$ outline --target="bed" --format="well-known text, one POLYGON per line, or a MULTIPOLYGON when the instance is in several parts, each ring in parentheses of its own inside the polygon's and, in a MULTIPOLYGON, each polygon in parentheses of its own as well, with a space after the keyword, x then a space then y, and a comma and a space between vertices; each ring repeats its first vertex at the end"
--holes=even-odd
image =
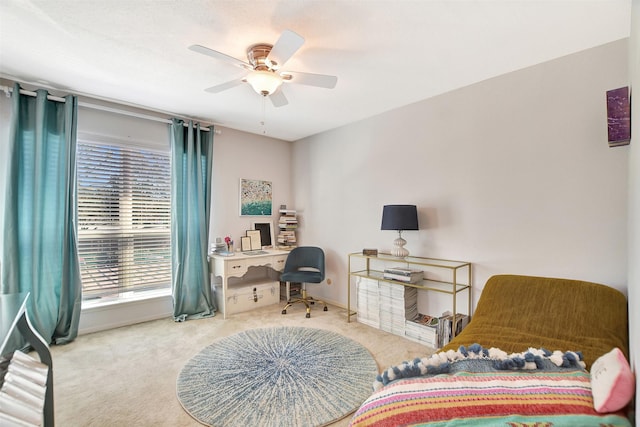
POLYGON ((565 279, 510 275, 498 275, 490 278, 485 285, 471 321, 458 336, 434 355, 400 363, 383 371, 375 380, 373 393, 356 412, 349 423, 351 427, 413 425, 446 426, 631 426, 626 410, 634 391, 633 376, 628 365, 628 321, 626 297, 618 290, 596 283, 565 279))

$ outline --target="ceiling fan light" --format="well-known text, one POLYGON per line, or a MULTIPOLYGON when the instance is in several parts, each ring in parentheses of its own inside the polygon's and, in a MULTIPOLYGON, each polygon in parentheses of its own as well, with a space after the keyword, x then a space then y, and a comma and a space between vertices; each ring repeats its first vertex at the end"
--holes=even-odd
POLYGON ((282 78, 278 75, 272 72, 256 70, 251 72, 246 78, 247 81, 257 93, 264 96, 273 94, 278 89, 282 83, 282 78))

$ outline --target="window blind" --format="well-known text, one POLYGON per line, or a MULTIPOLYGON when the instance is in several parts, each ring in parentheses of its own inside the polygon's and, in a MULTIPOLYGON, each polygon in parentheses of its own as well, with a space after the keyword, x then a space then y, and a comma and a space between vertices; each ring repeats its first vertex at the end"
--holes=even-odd
POLYGON ((93 298, 116 294, 169 287, 171 283, 170 194, 170 156, 168 152, 159 152, 117 145, 79 141, 77 147, 78 219, 78 246, 84 298, 93 298))

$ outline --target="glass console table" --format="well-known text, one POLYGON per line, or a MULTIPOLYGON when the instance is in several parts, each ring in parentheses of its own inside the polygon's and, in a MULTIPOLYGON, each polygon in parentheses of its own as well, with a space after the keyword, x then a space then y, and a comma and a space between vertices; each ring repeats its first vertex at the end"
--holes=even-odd
MULTIPOLYGON (((449 307, 453 314, 452 337, 456 335, 458 318, 461 313, 458 297, 460 293, 465 293, 466 299, 466 315, 471 316, 472 263, 465 261, 460 261, 412 256, 401 258, 395 257, 389 254, 381 253, 374 255, 366 255, 360 252, 348 254, 347 303, 347 321, 351 322, 351 316, 358 313, 352 312, 351 291, 352 282, 357 283, 362 280, 372 281, 381 285, 387 284, 395 286, 403 286, 409 288, 415 288, 419 291, 436 292, 449 295, 451 298, 449 307), (423 272, 423 278, 414 282, 405 282, 389 279, 385 276, 385 269, 400 268, 423 272)), ((401 311, 405 307, 395 307, 394 311, 401 311)), ((373 306, 379 305, 376 301, 373 306)))

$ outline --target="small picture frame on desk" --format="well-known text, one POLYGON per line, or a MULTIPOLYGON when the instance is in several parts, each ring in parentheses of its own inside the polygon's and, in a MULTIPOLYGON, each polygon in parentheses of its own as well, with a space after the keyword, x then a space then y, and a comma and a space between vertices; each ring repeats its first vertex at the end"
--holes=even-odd
POLYGON ((274 236, 274 230, 272 221, 252 221, 252 229, 260 231, 262 249, 268 249, 273 246, 275 241, 274 236))
POLYGON ((251 249, 251 238, 247 236, 245 237, 241 237, 241 251, 243 252, 252 250, 251 249))
POLYGON ((260 230, 247 230, 246 232, 246 236, 250 238, 250 242, 251 250, 260 250, 262 249, 261 242, 261 237, 260 230))

